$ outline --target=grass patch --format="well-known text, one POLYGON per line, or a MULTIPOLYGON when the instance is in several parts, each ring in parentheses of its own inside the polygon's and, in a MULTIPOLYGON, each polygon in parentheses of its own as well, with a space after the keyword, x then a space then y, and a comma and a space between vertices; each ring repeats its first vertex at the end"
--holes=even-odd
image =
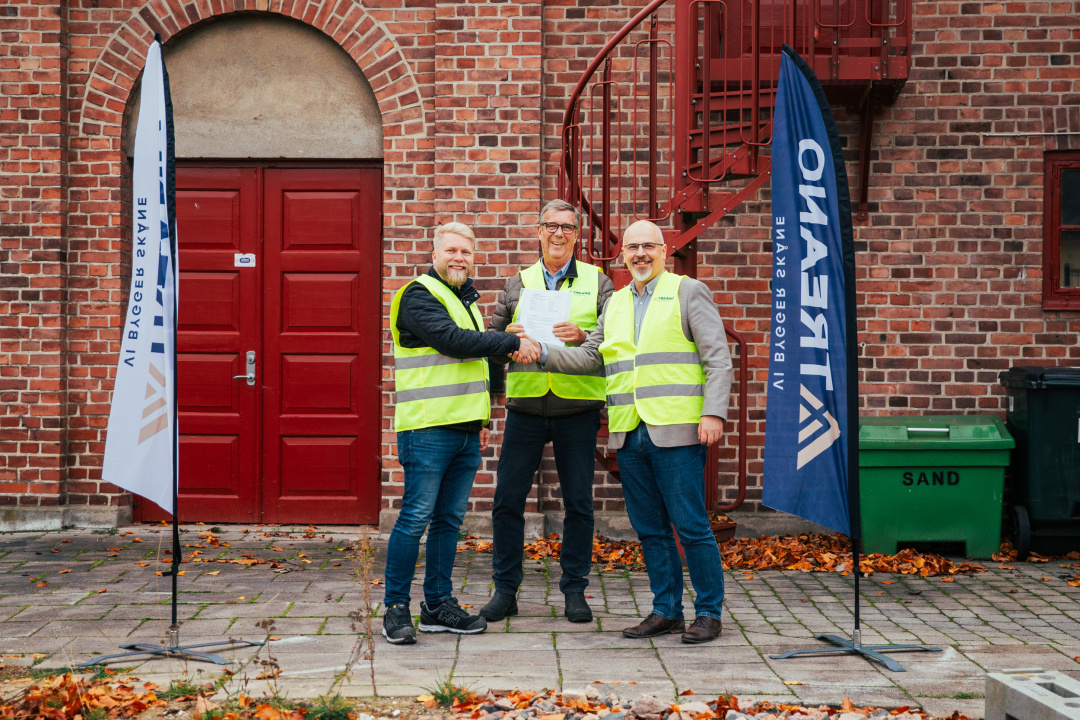
POLYGON ((471 697, 474 693, 470 689, 455 685, 450 678, 443 680, 438 680, 434 687, 424 688, 427 693, 431 695, 439 706, 444 707, 451 707, 456 702, 465 700, 471 697))
POLYGON ((159 698, 167 700, 174 700, 183 697, 194 697, 199 693, 200 687, 193 682, 190 678, 185 676, 170 681, 169 687, 156 693, 159 698))
POLYGON ((313 720, 350 720, 350 711, 354 709, 354 703, 338 694, 318 696, 307 707, 307 717, 313 720))

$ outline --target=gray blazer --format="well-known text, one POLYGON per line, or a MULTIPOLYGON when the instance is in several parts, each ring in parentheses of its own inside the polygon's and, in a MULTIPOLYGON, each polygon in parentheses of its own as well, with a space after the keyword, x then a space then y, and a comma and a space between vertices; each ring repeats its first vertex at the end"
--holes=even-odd
MULTIPOLYGON (((680 285, 679 298, 681 309, 683 335, 696 344, 704 367, 705 377, 703 415, 716 416, 726 420, 733 375, 731 358, 723 324, 709 288, 697 279, 685 278, 680 285)), ((565 347, 549 346, 545 370, 567 374, 591 374, 604 364, 598 348, 604 339, 606 307, 595 328, 580 347, 565 347)), ((646 424, 651 439, 659 448, 698 444, 698 425, 692 424, 656 426, 646 424)), ((608 444, 610 449, 621 449, 625 439, 625 433, 610 433, 608 444)))

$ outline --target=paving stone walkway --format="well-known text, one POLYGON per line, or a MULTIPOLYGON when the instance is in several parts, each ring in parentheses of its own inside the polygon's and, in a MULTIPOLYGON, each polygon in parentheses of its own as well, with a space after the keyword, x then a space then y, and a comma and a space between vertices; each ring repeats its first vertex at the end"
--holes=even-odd
MULTIPOLYGON (((645 573, 595 571, 588 591, 596 622, 577 626, 563 619, 557 561, 528 561, 519 600, 521 615, 495 624, 481 636, 420 635, 416 646, 389 646, 379 636, 375 644, 375 678, 379 694, 409 696, 448 678, 473 689, 578 689, 599 681, 602 694, 614 690, 623 697, 650 693, 667 700, 688 689, 702 696, 731 693, 742 699, 804 704, 837 703, 846 695, 857 705, 920 706, 932 714, 983 716, 984 673, 1005 668, 1036 667, 1080 674, 1080 588, 1069 588, 1061 576, 1073 572, 1054 564, 986 564, 987 573, 945 581, 877 573, 861 582, 863 644, 916 643, 941 647, 943 652, 896 654, 907 672, 895 673, 855 656, 775 660, 769 654, 818 645, 815 633, 851 634, 853 579, 833 574, 780 571, 726 573, 724 633, 715 643, 687 647, 674 635, 641 642, 623 638, 620 630, 648 614, 651 598, 645 573)), ((359 529, 221 526, 216 548, 197 536, 208 526, 184 526, 182 540, 187 561, 179 585, 183 643, 212 642, 228 638, 263 639, 269 632, 258 624, 273 619, 271 650, 280 666, 282 689, 294 699, 323 693, 345 666, 357 639, 355 614, 364 607, 351 548, 359 529)), ((114 534, 90 530, 0 534, 0 655, 35 654, 42 667, 62 667, 115 651, 120 642, 159 642, 169 621, 169 579, 154 575, 169 544, 169 527, 135 526, 114 534)), ((458 600, 476 612, 491 596, 491 555, 462 549, 454 573, 458 600)), ((161 685, 182 674, 216 676, 218 668, 203 663, 137 658, 114 664, 161 685)), ((239 671, 232 683, 246 682, 250 695, 264 686, 254 650, 223 651, 239 671)), ((371 695, 368 660, 359 661, 345 687, 347 695, 371 695)), ((387 538, 376 536, 372 581, 380 583, 387 538)), ((381 615, 382 584, 373 584, 371 596, 381 615)), ((413 612, 419 613, 419 577, 414 589, 413 612)))

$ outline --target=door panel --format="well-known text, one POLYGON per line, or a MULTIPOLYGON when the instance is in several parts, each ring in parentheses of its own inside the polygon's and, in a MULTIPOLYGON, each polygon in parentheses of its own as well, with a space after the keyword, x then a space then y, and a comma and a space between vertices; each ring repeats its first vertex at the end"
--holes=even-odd
POLYGON ((381 175, 376 168, 337 170, 268 169, 265 173, 264 207, 265 367, 263 418, 264 466, 263 519, 267 522, 368 523, 378 522, 379 498, 381 262, 381 175))
MULTIPOLYGON (((257 253, 258 227, 256 169, 180 168, 177 173, 177 231, 179 243, 179 295, 178 364, 180 483, 178 509, 182 521, 252 522, 258 520, 258 389, 232 377, 245 373, 245 352, 258 349, 259 279, 257 268, 234 268, 234 253, 257 253)), ((142 499, 141 520, 156 520, 170 517, 153 504, 142 499)))

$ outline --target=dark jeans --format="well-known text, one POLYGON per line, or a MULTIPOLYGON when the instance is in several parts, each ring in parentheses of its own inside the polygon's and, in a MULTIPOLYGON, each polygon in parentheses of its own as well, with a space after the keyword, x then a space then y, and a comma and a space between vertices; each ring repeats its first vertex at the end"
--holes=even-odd
POLYGON ((385 603, 410 602, 410 588, 415 572, 421 536, 428 529, 424 589, 425 600, 432 606, 452 596, 451 576, 456 554, 458 532, 463 521, 476 472, 480 464, 479 433, 436 427, 398 433, 398 457, 404 471, 404 492, 400 511, 389 540, 385 576, 385 603))
POLYGON ((704 503, 703 473, 706 454, 705 445, 658 447, 652 442, 644 422, 627 434, 624 445, 616 454, 629 518, 640 539, 653 598, 653 612, 666 619, 683 618, 683 575, 682 564, 672 531, 673 525, 683 546, 691 581, 696 594, 695 615, 720 619, 724 593, 723 564, 717 543, 711 531, 704 503))
POLYGON ((541 417, 508 410, 504 435, 499 458, 493 514, 493 578, 496 591, 515 594, 523 578, 522 558, 524 543, 524 509, 545 445, 552 441, 565 512, 563 530, 560 589, 563 593, 583 591, 587 586, 591 564, 593 528, 593 482, 597 433, 600 425, 600 410, 592 410, 564 417, 541 417))

